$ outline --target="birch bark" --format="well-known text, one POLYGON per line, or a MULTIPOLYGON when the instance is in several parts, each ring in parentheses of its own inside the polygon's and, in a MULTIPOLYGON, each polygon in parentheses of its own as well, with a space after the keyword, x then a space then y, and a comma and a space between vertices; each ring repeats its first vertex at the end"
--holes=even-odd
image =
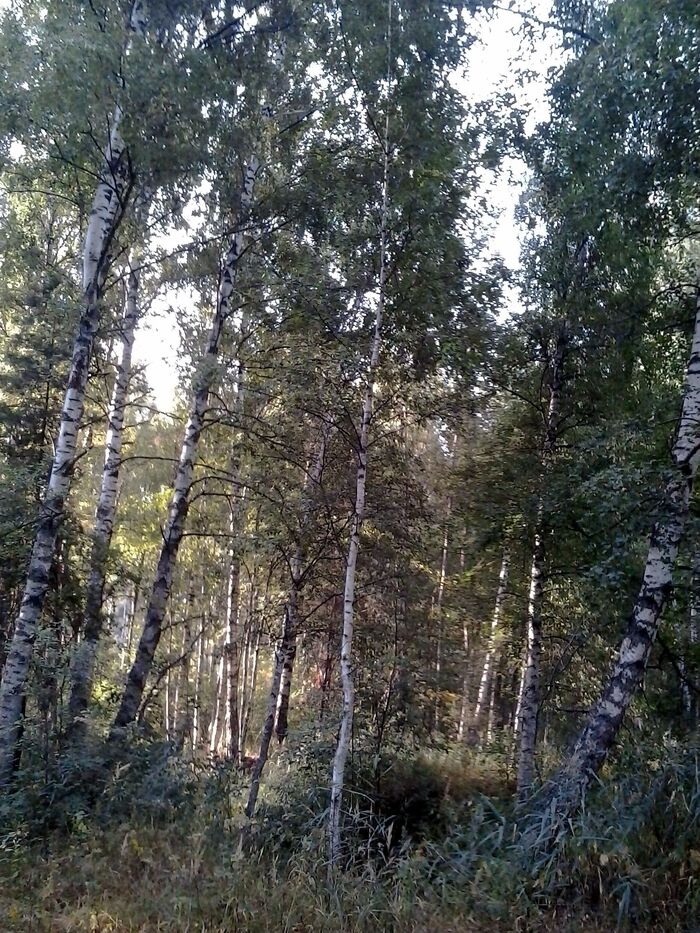
MULTIPOLYGON (((240 556, 237 547, 231 546, 227 600, 227 623, 225 648, 226 668, 226 693, 228 730, 226 755, 234 762, 238 762, 240 758, 239 740, 240 736, 240 720, 238 699, 239 687, 240 654, 239 649, 239 608, 240 586, 240 556)), ((235 516, 232 511, 230 524, 233 531, 235 521, 235 516)))
POLYGON ((102 607, 106 573, 107 556, 111 540, 116 511, 123 432, 131 370, 132 353, 136 326, 139 314, 138 296, 140 273, 137 259, 131 265, 128 279, 125 310, 121 324, 122 342, 108 418, 108 425, 105 442, 105 455, 98 503, 95 516, 88 582, 86 592, 83 622, 83 638, 74 655, 71 672, 71 688, 68 707, 69 731, 73 738, 79 738, 84 730, 83 715, 87 709, 92 685, 97 644, 103 628, 102 607))
MULTIPOLYGON (((68 378, 50 475, 38 522, 27 574, 27 580, 0 682, 0 786, 9 782, 19 760, 18 747, 24 703, 24 689, 29 670, 38 623, 49 582, 50 571, 58 533, 71 483, 79 429, 84 407, 89 362, 98 325, 100 300, 105 277, 107 252, 127 204, 131 180, 129 162, 120 129, 123 115, 121 106, 117 103, 90 212, 82 256, 83 307, 73 348, 68 378)), ((130 7, 125 48, 127 53, 132 34, 142 36, 145 31, 146 10, 144 0, 135 0, 130 7)))
POLYGON ((209 739, 209 752, 212 757, 219 753, 220 745, 222 698, 225 680, 225 659, 223 651, 217 662, 215 675, 213 679, 214 693, 212 700, 213 715, 210 722, 209 739))
POLYGON ((218 295, 205 354, 197 380, 186 426, 162 543, 143 628, 135 659, 129 672, 112 731, 113 737, 136 718, 145 685, 161 635, 163 618, 179 549, 183 536, 190 502, 189 494, 200 437, 203 429, 210 390, 214 382, 219 345, 225 322, 231 312, 231 303, 238 266, 244 247, 243 221, 248 215, 252 204, 255 183, 260 167, 257 158, 253 157, 245 168, 240 201, 240 208, 237 229, 224 259, 218 295))
MULTIPOLYGON (((699 643, 700 628, 700 550, 696 546, 693 557, 693 570, 691 578, 691 587, 688 626, 688 643, 694 647, 699 643)), ((698 696, 694 694, 691 698, 689 706, 689 714, 691 725, 696 726, 698 713, 698 696)))
POLYGON ((550 810, 549 837, 555 832, 560 820, 578 806, 587 787, 604 762, 615 739, 627 709, 642 680, 657 633, 661 614, 672 588, 672 574, 680 543, 688 522, 690 495, 700 460, 700 295, 699 291, 692 343, 686 371, 682 408, 672 455, 673 473, 665 489, 665 514, 652 529, 642 583, 623 639, 608 679, 599 699, 590 712, 569 756, 550 783, 545 801, 550 810))
MULTIPOLYGON (((452 505, 452 499, 448 496, 445 527, 443 537, 440 568, 434 604, 434 616, 437 621, 437 634, 435 676, 434 726, 437 732, 440 725, 440 692, 441 688, 442 648, 443 625, 442 608, 445 585, 448 556, 449 535, 448 528, 452 505)), ((454 453, 451 460, 454 461, 454 453)))
POLYGON ((496 645, 496 641, 504 602, 506 597, 510 558, 509 548, 507 544, 504 550, 499 575, 499 579, 494 610, 492 618, 490 635, 482 671, 477 699, 474 711, 474 725, 477 730, 482 722, 486 708, 493 676, 493 663, 496 645))
MULTIPOLYGON (((228 717, 227 756, 236 763, 240 760, 240 714, 238 701, 240 662, 239 641, 240 564, 241 560, 240 537, 245 505, 244 492, 241 488, 241 454, 240 447, 235 447, 231 457, 229 468, 235 491, 238 495, 238 500, 230 505, 229 526, 231 545, 229 551, 229 569, 227 591, 227 609, 225 655, 226 661, 226 692, 228 717)), ((245 395, 245 371, 243 361, 239 360, 236 406, 237 419, 240 425, 242 419, 245 395)))
MULTIPOLYGON (((389 103, 387 98, 383 140, 382 204, 380 225, 378 298, 376 304, 374 328, 357 444, 357 463, 355 503, 352 518, 347 557, 343 603, 343 621, 340 657, 340 671, 342 690, 342 707, 339 733, 332 766, 328 823, 328 849, 330 866, 337 864, 341 851, 341 812, 343 799, 345 768, 351 740, 354 711, 354 681, 352 651, 356 568, 360 545, 360 533, 364 517, 370 424, 372 419, 376 375, 382 342, 382 327, 386 298, 387 272, 387 243, 389 200, 389 103)), ((388 2, 387 54, 388 58, 386 81, 387 97, 390 93, 392 76, 391 53, 392 1, 388 2)))
POLYGON ((324 423, 315 456, 307 475, 303 495, 299 535, 300 539, 296 546, 290 569, 291 585, 288 599, 294 609, 290 619, 290 627, 282 641, 284 659, 276 710, 275 732, 280 743, 286 738, 288 727, 288 714, 293 672, 297 649, 298 604, 304 584, 302 577, 305 554, 303 540, 306 536, 311 518, 315 492, 320 485, 330 429, 330 424, 324 423))
POLYGON ((242 686, 243 701, 241 706, 239 746, 243 751, 246 746, 252 708, 252 700, 256 692, 258 668, 262 635, 262 625, 258 624, 255 631, 250 634, 254 637, 254 644, 251 644, 249 669, 247 677, 242 686))
POLYGON ((195 594, 192 588, 188 595, 185 605, 185 612, 182 625, 182 646, 179 670, 177 699, 175 712, 176 720, 175 732, 178 749, 182 751, 191 738, 192 724, 191 687, 190 680, 191 658, 193 646, 192 627, 195 605, 195 594))

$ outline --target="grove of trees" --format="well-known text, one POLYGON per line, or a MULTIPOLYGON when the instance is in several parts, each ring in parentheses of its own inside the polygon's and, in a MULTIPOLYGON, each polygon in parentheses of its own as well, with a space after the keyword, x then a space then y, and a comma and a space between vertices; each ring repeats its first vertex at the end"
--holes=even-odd
POLYGON ((700 921, 700 514, 693 484, 700 458, 700 8, 693 0, 555 0, 552 6, 472 0, 10 0, 0 11, 0 910, 5 929, 148 930, 694 930, 700 921), (512 86, 479 98, 469 77, 470 53, 498 20, 519 31, 523 69, 542 35, 559 48, 546 77, 547 117, 536 122, 512 86), (167 411, 159 410, 134 348, 156 314, 161 335, 176 333, 177 390, 167 411), (499 214, 491 195, 517 164, 527 178, 514 211, 523 250, 517 270, 507 267, 491 234, 499 214))

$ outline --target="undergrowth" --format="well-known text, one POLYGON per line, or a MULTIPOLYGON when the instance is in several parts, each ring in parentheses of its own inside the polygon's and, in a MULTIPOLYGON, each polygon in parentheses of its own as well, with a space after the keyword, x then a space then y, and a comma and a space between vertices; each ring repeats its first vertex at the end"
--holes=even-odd
POLYGON ((570 833, 545 855, 527 852, 519 842, 505 757, 452 751, 410 754, 405 751, 355 770, 346 826, 348 858, 342 869, 329 875, 324 846, 324 749, 307 747, 302 768, 283 753, 272 766, 256 820, 249 825, 240 814, 246 780, 232 767, 184 765, 166 746, 145 746, 110 772, 65 766, 54 774, 25 772, 20 791, 1 805, 4 831, 0 839, 0 924, 3 931, 310 931, 445 931, 688 931, 700 931, 700 758, 697 751, 682 751, 670 741, 626 750, 570 825, 570 833))

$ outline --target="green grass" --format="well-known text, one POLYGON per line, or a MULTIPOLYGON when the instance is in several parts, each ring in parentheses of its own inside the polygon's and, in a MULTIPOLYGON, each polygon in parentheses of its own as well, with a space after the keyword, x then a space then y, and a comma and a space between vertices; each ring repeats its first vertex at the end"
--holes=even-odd
POLYGON ((323 793, 320 764, 289 771, 282 760, 272 769, 256 825, 247 828, 240 814, 242 781, 227 769, 192 771, 157 750, 142 749, 131 765, 110 779, 88 809, 63 778, 61 804, 35 793, 21 812, 19 795, 11 810, 24 816, 9 827, 0 844, 0 929, 10 931, 305 931, 394 931, 444 933, 463 931, 688 931, 700 931, 700 765, 697 754, 669 744, 626 752, 573 823, 569 837, 537 863, 517 843, 508 775, 497 756, 468 757, 459 753, 403 755, 383 764, 379 795, 370 807, 370 773, 356 775, 359 792, 352 802, 346 836, 353 858, 330 878, 323 848, 323 793))

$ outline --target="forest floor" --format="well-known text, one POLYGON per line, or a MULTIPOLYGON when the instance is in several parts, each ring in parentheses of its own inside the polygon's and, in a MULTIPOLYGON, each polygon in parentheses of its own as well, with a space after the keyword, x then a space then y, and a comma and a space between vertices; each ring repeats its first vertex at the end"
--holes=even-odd
POLYGON ((591 811, 573 828, 572 839, 540 866, 529 866, 515 843, 508 817, 510 783, 497 761, 465 764, 464 756, 443 753, 399 763, 386 780, 381 804, 370 817, 355 809, 348 832, 354 855, 345 868, 329 878, 323 847, 323 812, 312 798, 300 799, 301 778, 262 803, 254 828, 246 827, 240 815, 241 779, 229 772, 190 771, 169 759, 143 761, 104 790, 88 809, 78 796, 62 797, 62 816, 40 817, 41 797, 28 798, 25 822, 0 840, 0 930, 92 933, 138 931, 336 933, 391 931, 398 933, 507 933, 599 931, 700 932, 700 798, 697 759, 646 771, 644 787, 639 784, 643 771, 617 782, 595 815, 591 811), (628 810, 626 821, 613 811, 624 799, 628 810))

